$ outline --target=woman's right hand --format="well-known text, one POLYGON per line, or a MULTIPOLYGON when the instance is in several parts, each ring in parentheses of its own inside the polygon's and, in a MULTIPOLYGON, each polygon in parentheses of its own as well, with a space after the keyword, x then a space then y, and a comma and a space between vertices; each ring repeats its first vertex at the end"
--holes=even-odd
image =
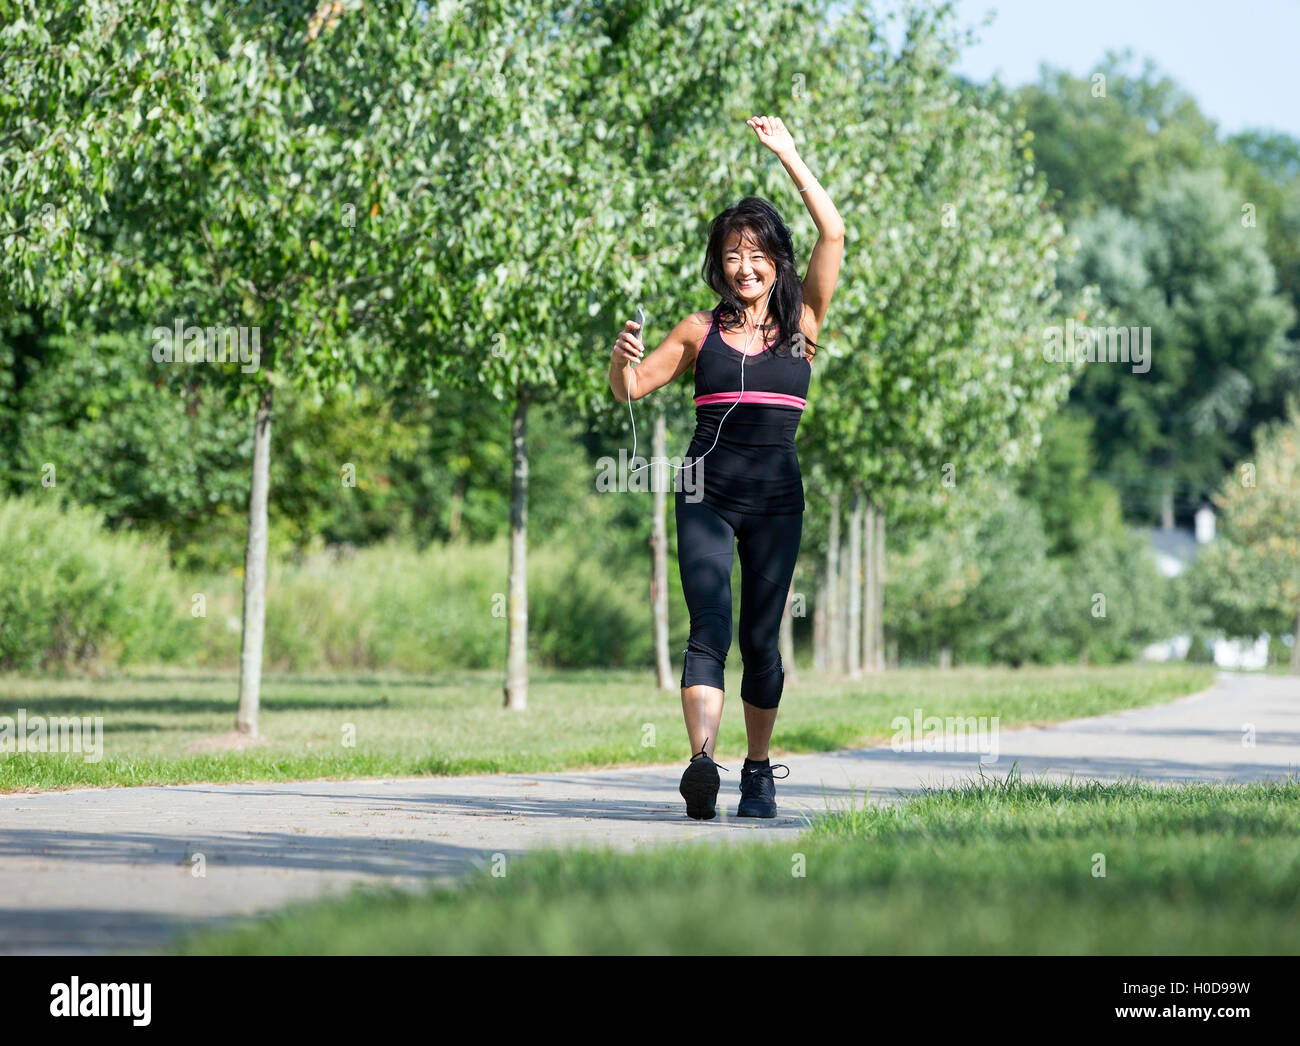
POLYGON ((634 320, 630 320, 625 323, 624 329, 618 336, 611 358, 618 359, 634 364, 640 361, 644 354, 644 348, 640 340, 638 324, 634 320))

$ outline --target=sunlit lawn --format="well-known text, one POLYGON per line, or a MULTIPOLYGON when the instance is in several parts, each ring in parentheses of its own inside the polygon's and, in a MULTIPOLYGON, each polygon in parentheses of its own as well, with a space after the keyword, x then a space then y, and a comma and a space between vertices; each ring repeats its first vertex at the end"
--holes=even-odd
MULTIPOLYGON (((532 671, 526 712, 509 712, 502 707, 501 673, 495 671, 459 672, 435 676, 267 676, 263 689, 259 729, 266 745, 193 751, 189 745, 229 734, 233 729, 238 688, 236 676, 156 669, 103 679, 0 677, 0 715, 103 717, 103 758, 93 763, 76 754, 0 754, 0 790, 85 786, 535 771, 683 761, 688 757, 678 692, 655 690, 651 673, 634 671, 532 671)), ((893 671, 855 682, 801 674, 797 685, 787 685, 773 741, 774 753, 829 750, 889 740, 891 719, 922 707, 925 715, 999 716, 1001 728, 1080 717, 1170 700, 1208 687, 1214 670, 1198 666, 1147 666, 893 671)), ((743 718, 738 694, 729 696, 716 752, 720 762, 744 756, 743 718)))

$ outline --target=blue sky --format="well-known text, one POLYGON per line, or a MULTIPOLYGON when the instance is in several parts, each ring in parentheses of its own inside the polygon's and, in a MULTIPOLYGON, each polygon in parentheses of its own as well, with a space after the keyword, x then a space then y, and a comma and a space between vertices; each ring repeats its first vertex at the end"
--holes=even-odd
POLYGON ((1090 73, 1108 49, 1133 50, 1133 71, 1140 70, 1143 58, 1150 55, 1163 75, 1169 76, 1193 96, 1204 114, 1218 123, 1221 133, 1231 133, 1251 127, 1283 131, 1300 138, 1300 0, 1104 0, 958 0, 955 6, 961 26, 976 26, 981 42, 966 51, 956 71, 983 82, 996 73, 1005 85, 1014 87, 1037 80, 1041 61, 1081 76, 1090 73), (977 28, 988 10, 997 12, 991 26, 977 28))

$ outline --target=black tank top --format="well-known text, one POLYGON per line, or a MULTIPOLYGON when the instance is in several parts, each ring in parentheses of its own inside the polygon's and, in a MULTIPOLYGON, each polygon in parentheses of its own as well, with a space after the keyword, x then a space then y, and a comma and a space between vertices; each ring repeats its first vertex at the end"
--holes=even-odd
POLYGON ((772 343, 747 355, 727 340, 718 324, 716 307, 693 366, 697 426, 686 455, 693 463, 682 470, 684 490, 702 492, 702 500, 719 508, 748 513, 785 514, 805 511, 802 477, 794 439, 804 409, 812 366, 808 355, 773 355, 772 343))

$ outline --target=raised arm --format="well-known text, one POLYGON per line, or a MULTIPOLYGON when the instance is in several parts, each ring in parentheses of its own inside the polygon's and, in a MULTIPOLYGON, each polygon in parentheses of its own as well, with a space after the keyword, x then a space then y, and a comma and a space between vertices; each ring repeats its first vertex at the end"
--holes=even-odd
POLYGON ((622 402, 639 399, 677 378, 690 367, 707 332, 710 313, 692 313, 678 323, 656 349, 642 360, 644 350, 635 321, 629 320, 618 337, 611 357, 609 381, 616 400, 622 402), (640 359, 639 366, 632 365, 640 359))
POLYGON ((843 220, 824 188, 819 184, 797 152, 792 137, 781 120, 775 117, 760 116, 747 121, 761 142, 779 158, 798 189, 819 234, 811 254, 807 271, 802 283, 804 301, 812 311, 819 331, 828 309, 841 267, 845 229, 843 220))

